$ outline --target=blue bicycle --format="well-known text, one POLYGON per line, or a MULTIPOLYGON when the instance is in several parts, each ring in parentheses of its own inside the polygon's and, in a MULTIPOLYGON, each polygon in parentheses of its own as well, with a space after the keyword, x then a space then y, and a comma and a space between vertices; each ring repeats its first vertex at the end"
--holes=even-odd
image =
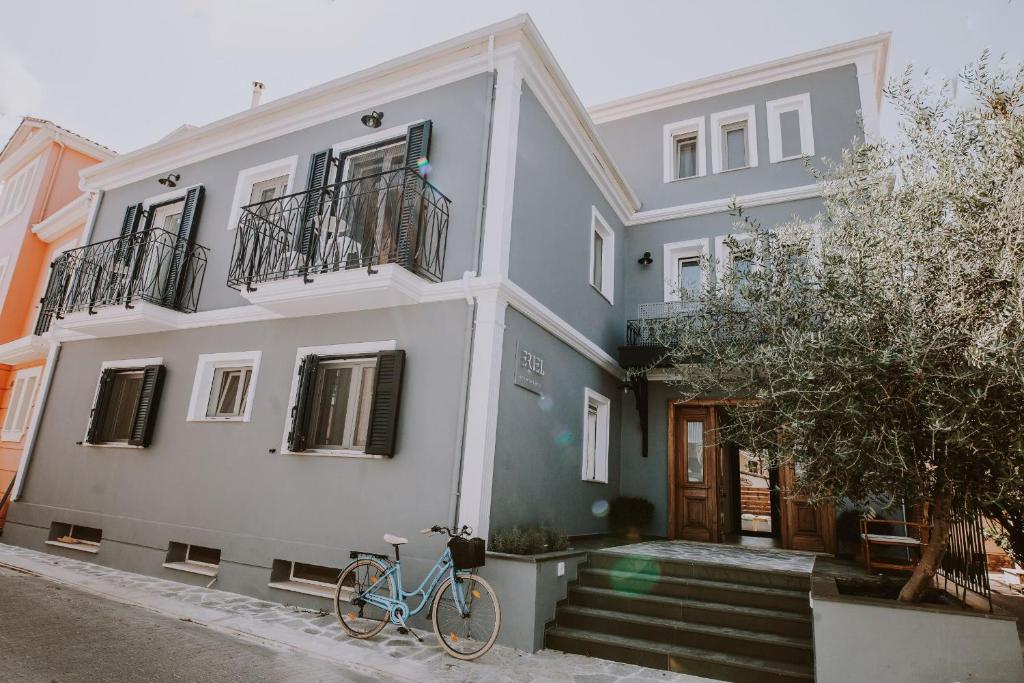
POLYGON ((448 654, 461 660, 473 660, 485 654, 493 644, 500 628, 500 605, 492 587, 471 570, 484 565, 484 540, 470 537, 472 531, 465 525, 458 531, 442 526, 421 530, 426 535, 445 533, 450 539, 445 549, 419 586, 411 592, 403 589, 399 548, 409 540, 388 534, 384 536, 385 542, 394 546, 395 558, 373 553, 354 551, 350 554, 352 561, 340 576, 335 594, 335 611, 342 628, 353 637, 365 639, 375 636, 390 622, 405 632, 410 632, 406 622, 432 603, 430 617, 435 635, 448 654), (408 600, 417 596, 420 600, 414 607, 408 600))

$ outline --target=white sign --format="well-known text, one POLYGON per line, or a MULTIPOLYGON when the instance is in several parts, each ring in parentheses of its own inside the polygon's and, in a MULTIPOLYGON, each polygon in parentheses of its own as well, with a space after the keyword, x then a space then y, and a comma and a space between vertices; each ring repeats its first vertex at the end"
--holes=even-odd
POLYGON ((542 396, 544 392, 545 362, 543 358, 523 347, 517 342, 516 349, 516 362, 514 384, 542 396))

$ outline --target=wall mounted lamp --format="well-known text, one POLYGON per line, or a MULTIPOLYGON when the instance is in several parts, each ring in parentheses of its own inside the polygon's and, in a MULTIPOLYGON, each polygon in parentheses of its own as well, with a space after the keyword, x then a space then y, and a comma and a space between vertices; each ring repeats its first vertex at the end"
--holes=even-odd
POLYGON ((648 266, 653 263, 651 252, 647 251, 638 259, 638 263, 642 266, 648 266))
POLYGON ((175 173, 171 173, 164 177, 158 179, 159 184, 163 185, 170 188, 173 188, 177 186, 177 183, 180 179, 180 174, 175 173))
POLYGON ((379 111, 374 110, 367 114, 363 115, 360 120, 364 126, 375 129, 380 127, 382 122, 383 113, 379 111))

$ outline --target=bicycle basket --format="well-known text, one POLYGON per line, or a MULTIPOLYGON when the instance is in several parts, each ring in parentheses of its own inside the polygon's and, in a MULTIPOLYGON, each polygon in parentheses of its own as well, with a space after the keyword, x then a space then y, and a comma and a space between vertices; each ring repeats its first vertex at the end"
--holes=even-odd
POLYGON ((485 540, 481 538, 464 539, 466 538, 452 538, 448 544, 455 569, 471 569, 484 566, 485 562, 485 540))

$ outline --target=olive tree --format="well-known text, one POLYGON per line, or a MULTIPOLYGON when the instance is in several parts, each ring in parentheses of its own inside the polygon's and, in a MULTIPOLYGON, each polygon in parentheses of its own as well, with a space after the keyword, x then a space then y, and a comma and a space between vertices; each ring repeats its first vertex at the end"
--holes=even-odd
POLYGON ((701 292, 684 297, 683 311, 662 323, 656 333, 668 348, 684 396, 730 396, 721 436, 742 443, 775 465, 794 464, 797 474, 794 493, 823 503, 883 493, 901 498, 908 505, 929 504, 933 527, 922 557, 899 599, 918 601, 932 580, 948 542, 951 521, 958 510, 985 510, 989 517, 1021 520, 1024 485, 1024 114, 1024 69, 1012 70, 984 55, 958 78, 972 103, 958 106, 948 85, 915 86, 910 69, 889 83, 885 93, 901 117, 899 140, 856 144, 839 159, 816 170, 824 205, 818 219, 764 227, 734 206, 738 233, 725 240, 731 257, 703 263, 711 272, 701 292))

